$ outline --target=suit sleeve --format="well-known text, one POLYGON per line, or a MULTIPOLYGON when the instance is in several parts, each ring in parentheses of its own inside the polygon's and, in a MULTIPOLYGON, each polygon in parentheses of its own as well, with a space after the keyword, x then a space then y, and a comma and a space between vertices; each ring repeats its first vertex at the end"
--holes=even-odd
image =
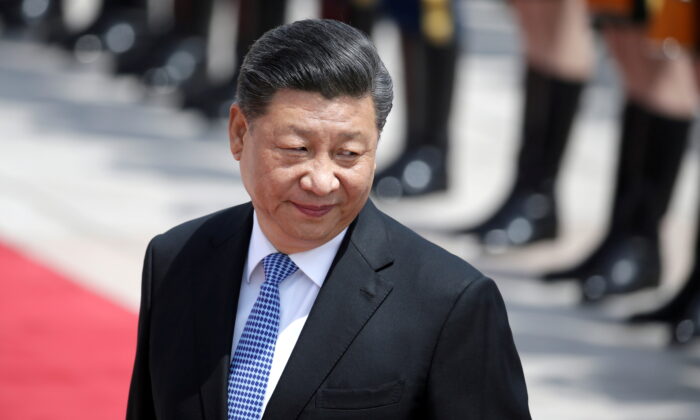
POLYGON ((495 284, 491 279, 481 278, 467 285, 457 300, 443 326, 435 351, 431 368, 428 391, 430 419, 458 419, 511 420, 530 419, 527 392, 521 363, 514 344, 503 300, 495 284))
POLYGON ((156 418, 153 400, 149 364, 150 317, 151 307, 153 239, 147 249, 143 267, 141 298, 138 326, 137 347, 129 393, 126 418, 130 420, 143 420, 156 418))

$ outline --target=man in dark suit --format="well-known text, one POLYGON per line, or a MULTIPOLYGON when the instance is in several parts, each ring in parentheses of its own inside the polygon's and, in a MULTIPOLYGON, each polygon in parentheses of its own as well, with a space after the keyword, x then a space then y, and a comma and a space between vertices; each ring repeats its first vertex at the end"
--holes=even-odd
POLYGON ((357 30, 336 21, 307 20, 273 29, 252 45, 240 72, 237 103, 231 107, 229 130, 232 155, 240 162, 241 176, 252 202, 184 223, 153 239, 146 252, 136 358, 129 399, 127 419, 529 419, 526 386, 501 297, 494 283, 459 258, 435 246, 376 209, 368 198, 375 169, 375 150, 393 98, 390 78, 370 41, 357 30))

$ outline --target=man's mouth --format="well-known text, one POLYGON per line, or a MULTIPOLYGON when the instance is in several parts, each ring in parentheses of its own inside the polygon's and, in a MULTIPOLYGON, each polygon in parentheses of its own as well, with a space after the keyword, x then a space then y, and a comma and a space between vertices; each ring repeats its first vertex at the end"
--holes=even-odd
POLYGON ((299 211, 308 216, 315 217, 321 217, 329 212, 333 209, 334 205, 320 205, 322 206, 303 204, 292 202, 292 203, 299 211))

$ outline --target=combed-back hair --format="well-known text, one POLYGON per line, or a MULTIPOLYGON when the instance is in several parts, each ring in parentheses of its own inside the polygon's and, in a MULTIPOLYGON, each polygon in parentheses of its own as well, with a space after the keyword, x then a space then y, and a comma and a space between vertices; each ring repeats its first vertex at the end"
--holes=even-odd
POLYGON ((344 96, 360 98, 370 93, 374 103, 377 128, 380 133, 392 107, 393 91, 391 78, 371 41, 360 31, 346 24, 337 21, 324 19, 308 19, 277 27, 267 32, 252 45, 241 66, 237 89, 237 102, 248 119, 253 119, 264 114, 267 106, 276 92, 281 89, 294 89, 319 93, 328 99, 344 96))

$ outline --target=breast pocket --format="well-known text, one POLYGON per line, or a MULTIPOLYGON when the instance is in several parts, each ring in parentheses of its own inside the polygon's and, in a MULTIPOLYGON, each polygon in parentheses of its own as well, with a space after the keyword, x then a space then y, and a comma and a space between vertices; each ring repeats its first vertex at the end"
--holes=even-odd
POLYGON ((394 404, 400 401, 404 390, 404 380, 397 380, 369 388, 355 388, 351 389, 329 388, 320 389, 317 394, 316 403, 316 408, 335 409, 361 409, 374 408, 394 404))

